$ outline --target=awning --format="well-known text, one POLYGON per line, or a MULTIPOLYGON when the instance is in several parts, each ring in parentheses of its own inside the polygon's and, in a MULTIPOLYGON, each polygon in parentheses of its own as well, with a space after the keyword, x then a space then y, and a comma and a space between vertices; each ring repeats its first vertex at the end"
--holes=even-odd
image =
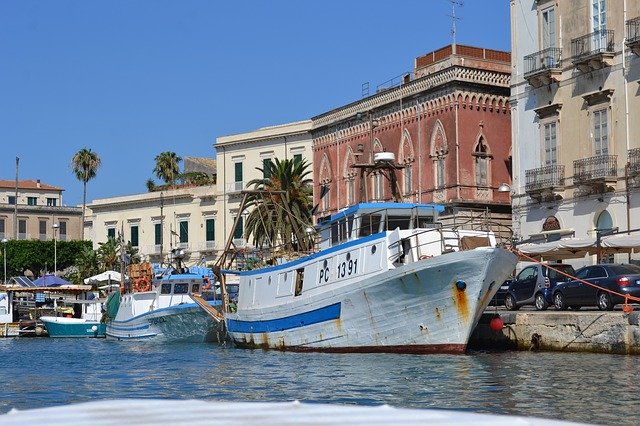
POLYGON ((117 271, 109 270, 85 279, 84 280, 84 284, 100 284, 107 283, 112 282, 110 283, 120 282, 121 278, 121 274, 117 271))
POLYGON ((557 260, 575 258, 581 258, 588 254, 595 254, 597 250, 596 245, 596 239, 588 237, 586 238, 570 238, 544 243, 528 243, 516 246, 516 248, 526 255, 536 258, 543 258, 547 260, 557 260))

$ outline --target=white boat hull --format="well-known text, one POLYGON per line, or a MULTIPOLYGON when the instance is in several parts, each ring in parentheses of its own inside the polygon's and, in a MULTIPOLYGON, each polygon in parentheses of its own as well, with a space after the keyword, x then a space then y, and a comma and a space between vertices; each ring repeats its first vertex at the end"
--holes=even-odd
POLYGON ((510 275, 516 264, 516 257, 502 248, 480 248, 472 250, 450 253, 419 261, 360 279, 334 289, 267 307, 240 310, 226 315, 227 333, 239 347, 256 347, 305 351, 440 353, 460 353, 466 350, 467 342, 480 317, 502 282, 510 275))
POLYGON ((114 338, 120 340, 142 339, 155 338, 171 341, 184 342, 222 341, 225 337, 222 324, 215 322, 201 307, 194 303, 187 303, 158 309, 128 318, 120 314, 113 320, 107 323, 106 334, 107 338, 114 338))

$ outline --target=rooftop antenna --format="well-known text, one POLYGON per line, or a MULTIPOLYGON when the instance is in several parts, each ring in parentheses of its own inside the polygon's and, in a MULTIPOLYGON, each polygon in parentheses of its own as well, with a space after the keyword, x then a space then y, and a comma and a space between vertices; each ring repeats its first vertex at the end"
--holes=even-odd
POLYGON ((456 35, 457 31, 456 26, 456 22, 462 18, 457 17, 456 14, 456 6, 462 7, 464 4, 464 0, 449 0, 451 4, 452 8, 452 11, 450 15, 448 15, 452 20, 452 27, 451 32, 453 43, 454 46, 456 43, 456 35))

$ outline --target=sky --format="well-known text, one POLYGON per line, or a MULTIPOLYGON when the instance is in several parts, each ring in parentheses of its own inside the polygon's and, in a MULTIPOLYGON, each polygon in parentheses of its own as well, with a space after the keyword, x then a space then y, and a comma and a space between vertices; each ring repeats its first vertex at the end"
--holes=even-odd
MULTIPOLYGON (((15 156, 19 157, 19 180, 34 179, 63 189, 63 205, 73 206, 82 204, 82 185, 71 172, 71 157, 83 147, 98 153, 102 163, 97 175, 87 186, 87 204, 91 200, 146 192, 146 181, 151 178, 160 183, 153 173, 155 155, 168 150, 181 156, 215 157, 214 144, 217 137, 251 131, 262 127, 304 120, 361 99, 363 83, 369 82, 371 95, 378 85, 412 70, 415 58, 452 43, 452 2, 448 0, 244 0, 226 1, 204 0, 1 0, 0 11, 0 179, 15 180, 15 156)), ((509 0, 456 0, 456 40, 459 44, 510 51, 509 0)))

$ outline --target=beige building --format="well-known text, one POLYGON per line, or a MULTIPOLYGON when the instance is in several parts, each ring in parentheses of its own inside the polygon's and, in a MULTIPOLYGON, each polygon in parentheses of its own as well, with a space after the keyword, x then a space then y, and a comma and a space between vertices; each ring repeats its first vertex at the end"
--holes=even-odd
POLYGON ((62 196, 63 189, 43 183, 39 180, 18 180, 16 189, 16 180, 0 180, 0 239, 8 239, 27 240, 32 239, 47 240, 56 237, 61 241, 76 240, 80 238, 80 228, 82 209, 77 207, 68 207, 63 205, 62 196))
MULTIPOLYGON (((221 212, 218 227, 220 233, 226 237, 230 233, 238 213, 241 200, 241 191, 247 187, 248 182, 254 179, 260 179, 264 177, 258 168, 263 168, 265 163, 276 158, 305 160, 312 164, 312 153, 311 120, 302 121, 269 127, 261 128, 251 132, 227 136, 217 137, 215 145, 218 168, 218 206, 221 212)), ((244 224, 248 210, 241 217, 233 238, 234 244, 238 247, 243 247, 246 243, 243 238, 244 224)), ((313 176, 313 168, 309 167, 310 176, 313 176)))
POLYGON ((514 233, 516 238, 547 240, 569 235, 577 237, 594 237, 598 231, 617 230, 623 231, 640 228, 640 119, 640 0, 511 0, 512 55, 513 61, 511 106, 512 110, 513 168, 512 196, 514 233))

